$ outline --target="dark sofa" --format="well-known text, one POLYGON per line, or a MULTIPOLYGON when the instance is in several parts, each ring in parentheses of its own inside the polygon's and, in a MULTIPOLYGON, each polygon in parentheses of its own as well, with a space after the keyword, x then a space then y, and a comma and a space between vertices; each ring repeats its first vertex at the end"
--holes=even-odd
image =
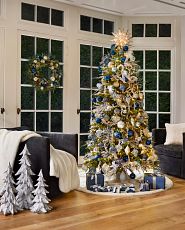
MULTIPOLYGON (((49 176, 50 166, 50 144, 52 144, 56 149, 60 149, 66 151, 70 153, 75 157, 77 162, 78 162, 78 135, 76 134, 51 133, 38 132, 42 136, 38 137, 33 137, 24 142, 20 143, 18 151, 19 154, 23 149, 26 143, 28 148, 28 149, 31 154, 30 156, 31 164, 31 168, 36 175, 34 176, 33 177, 33 181, 35 185, 37 177, 37 176, 40 170, 41 169, 42 169, 44 177, 46 181, 46 184, 48 184, 48 188, 47 189, 49 192, 48 197, 53 198, 61 194, 58 184, 58 178, 49 176)), ((20 166, 19 163, 20 156, 21 155, 17 154, 14 164, 14 165, 13 169, 16 173, 20 166)), ((27 129, 26 127, 17 127, 19 128, 8 129, 11 130, 17 130, 19 131, 27 129)))
POLYGON ((185 133, 183 133, 183 145, 176 145, 174 144, 164 145, 166 138, 166 128, 159 128, 157 129, 153 129, 152 132, 153 145, 157 153, 160 163, 160 167, 163 172, 170 175, 182 178, 185 178, 185 133))

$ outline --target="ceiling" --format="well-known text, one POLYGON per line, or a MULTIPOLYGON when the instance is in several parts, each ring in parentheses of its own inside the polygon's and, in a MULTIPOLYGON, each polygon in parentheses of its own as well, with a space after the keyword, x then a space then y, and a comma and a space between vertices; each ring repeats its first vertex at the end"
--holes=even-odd
POLYGON ((78 6, 104 12, 118 15, 123 16, 129 15, 130 16, 149 16, 147 15, 156 16, 162 15, 167 16, 172 16, 185 15, 185 0, 56 0, 56 1, 78 6))

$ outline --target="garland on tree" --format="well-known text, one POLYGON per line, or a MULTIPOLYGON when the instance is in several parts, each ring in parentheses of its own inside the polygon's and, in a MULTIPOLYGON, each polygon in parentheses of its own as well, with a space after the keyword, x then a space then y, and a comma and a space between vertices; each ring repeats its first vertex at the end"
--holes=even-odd
POLYGON ((84 167, 89 170, 97 168, 99 166, 105 173, 109 173, 111 170, 115 173, 124 171, 125 173, 131 175, 134 179, 134 170, 141 168, 144 170, 158 166, 158 159, 152 146, 151 137, 148 127, 148 116, 143 107, 143 93, 140 91, 138 83, 138 75, 139 67, 135 60, 132 52, 129 48, 130 42, 130 37, 128 32, 120 31, 114 34, 114 43, 111 47, 110 54, 103 57, 99 70, 101 81, 97 85, 97 90, 92 99, 93 107, 90 129, 87 145, 87 153, 85 157, 84 167))

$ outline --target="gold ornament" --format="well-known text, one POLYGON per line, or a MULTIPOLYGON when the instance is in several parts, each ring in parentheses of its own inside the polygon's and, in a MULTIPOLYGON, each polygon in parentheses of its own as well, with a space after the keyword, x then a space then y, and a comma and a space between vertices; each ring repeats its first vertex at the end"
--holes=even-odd
POLYGON ((128 145, 127 146, 125 149, 125 152, 127 156, 130 152, 130 149, 128 145))
POLYGON ((119 87, 119 82, 117 81, 113 83, 114 88, 115 87, 119 87))
POLYGON ((127 44, 128 44, 130 37, 128 32, 123 32, 125 31, 118 30, 118 31, 117 33, 113 33, 113 34, 115 38, 111 41, 114 41, 116 45, 122 47, 127 44))

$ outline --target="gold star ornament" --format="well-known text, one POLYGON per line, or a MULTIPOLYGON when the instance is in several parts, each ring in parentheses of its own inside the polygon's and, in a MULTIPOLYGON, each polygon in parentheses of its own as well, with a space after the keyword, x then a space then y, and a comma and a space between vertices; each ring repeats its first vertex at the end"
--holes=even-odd
POLYGON ((115 38, 111 41, 114 41, 116 45, 122 47, 127 44, 128 44, 128 43, 130 39, 129 33, 127 32, 123 32, 125 31, 118 30, 118 31, 117 33, 113 33, 113 34, 115 38))

